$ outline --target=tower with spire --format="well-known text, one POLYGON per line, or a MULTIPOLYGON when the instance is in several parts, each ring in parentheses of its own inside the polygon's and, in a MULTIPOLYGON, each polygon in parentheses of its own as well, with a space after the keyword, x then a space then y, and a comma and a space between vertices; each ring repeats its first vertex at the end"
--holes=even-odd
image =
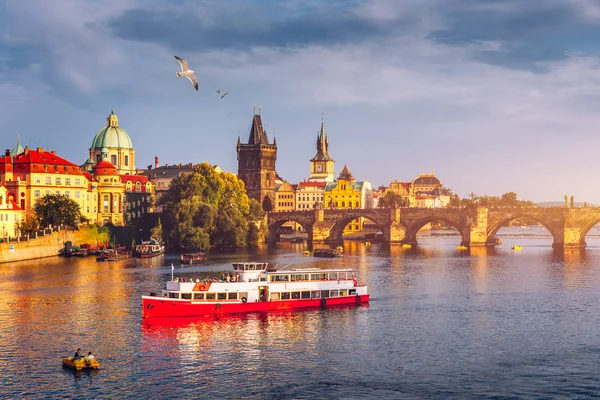
POLYGON ((264 129, 260 114, 254 113, 249 138, 247 143, 242 143, 238 135, 237 147, 238 169, 238 177, 244 182, 247 195, 251 198, 258 200, 261 204, 264 211, 272 211, 275 207, 275 181, 277 177, 276 169, 277 149, 276 141, 274 140, 273 144, 269 143, 266 130, 264 129))
POLYGON ((324 122, 322 118, 321 128, 317 138, 317 154, 310 160, 311 166, 310 181, 319 181, 332 182, 334 179, 334 167, 335 161, 328 155, 328 141, 327 134, 324 129, 324 122))

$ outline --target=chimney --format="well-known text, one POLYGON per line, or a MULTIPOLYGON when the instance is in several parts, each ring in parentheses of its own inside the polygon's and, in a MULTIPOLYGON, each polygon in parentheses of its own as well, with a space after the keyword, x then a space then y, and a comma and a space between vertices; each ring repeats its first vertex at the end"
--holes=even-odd
POLYGON ((24 151, 23 155, 24 153, 25 155, 29 153, 29 149, 28 146, 25 146, 24 151))
POLYGON ((181 169, 182 168, 182 164, 180 163, 179 162, 178 168, 181 169))
POLYGON ((54 151, 51 151, 52 156, 53 155, 56 155, 56 151, 52 150, 54 151))
POLYGON ((6 149, 5 152, 5 156, 10 156, 10 149, 6 149))
POLYGON ((159 157, 157 156, 155 156, 155 168, 159 168, 159 157))
POLYGON ((44 152, 44 149, 42 147, 38 147, 37 150, 37 152, 42 153, 44 152))

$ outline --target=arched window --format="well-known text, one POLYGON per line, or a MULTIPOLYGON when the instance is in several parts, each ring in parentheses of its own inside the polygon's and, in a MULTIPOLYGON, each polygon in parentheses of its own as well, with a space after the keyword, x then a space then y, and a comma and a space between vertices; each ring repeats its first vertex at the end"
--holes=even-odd
POLYGON ((116 166, 117 162, 117 156, 115 155, 111 155, 111 163, 116 166))
POLYGON ((107 195, 105 195, 103 199, 103 207, 104 213, 108 213, 109 211, 109 196, 107 195))
POLYGON ((124 158, 124 165, 127 166, 128 166, 128 155, 125 155, 124 158))

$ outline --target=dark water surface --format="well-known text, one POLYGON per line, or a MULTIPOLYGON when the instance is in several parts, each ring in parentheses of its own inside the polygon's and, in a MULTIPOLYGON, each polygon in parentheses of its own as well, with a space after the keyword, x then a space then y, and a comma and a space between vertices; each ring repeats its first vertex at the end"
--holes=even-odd
POLYGON ((355 268, 360 281, 367 283, 372 297, 369 306, 295 312, 243 315, 149 323, 141 319, 141 295, 157 289, 171 274, 170 262, 178 262, 175 254, 149 260, 97 263, 92 259, 51 259, 0 265, 0 398, 272 398, 370 398, 412 399, 433 398, 592 398, 600 395, 600 239, 589 237, 587 250, 571 252, 552 251, 550 238, 505 238, 503 245, 493 249, 475 249, 464 255, 455 249, 460 238, 420 238, 420 246, 414 249, 346 241, 344 259, 316 259, 300 255, 303 245, 283 245, 226 255, 211 255, 208 265, 176 268, 176 275, 196 278, 231 270, 230 262, 250 260, 321 267, 329 265, 355 268), (99 371, 74 373, 61 367, 61 358, 71 355, 77 347, 94 352, 104 368, 99 371), (521 252, 511 251, 511 244, 522 244, 521 252))

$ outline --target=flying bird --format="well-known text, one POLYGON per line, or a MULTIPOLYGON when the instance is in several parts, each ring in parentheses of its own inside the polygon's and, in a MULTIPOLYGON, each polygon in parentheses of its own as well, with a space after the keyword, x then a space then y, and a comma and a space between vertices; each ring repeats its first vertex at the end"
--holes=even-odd
POLYGON ((227 94, 228 96, 229 92, 224 93, 221 97, 222 100, 227 94))
POLYGON ((219 89, 215 91, 217 92, 216 93, 220 94, 221 92, 221 90, 219 89))
POLYGON ((183 72, 178 72, 176 73, 177 77, 185 76, 186 77, 191 81, 197 92, 198 90, 198 81, 196 76, 193 74, 196 72, 188 68, 188 63, 184 60, 179 57, 175 56, 174 56, 176 60, 180 63, 182 71, 183 72))

